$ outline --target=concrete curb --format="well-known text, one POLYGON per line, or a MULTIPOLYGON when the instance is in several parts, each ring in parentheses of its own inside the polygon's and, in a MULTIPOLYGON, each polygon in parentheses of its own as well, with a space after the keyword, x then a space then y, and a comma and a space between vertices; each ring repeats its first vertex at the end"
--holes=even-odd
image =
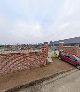
MULTIPOLYGON (((65 73, 67 73, 73 70, 77 70, 76 71, 78 70, 74 68, 71 68, 71 69, 59 72, 60 73, 56 73, 47 77, 41 78, 43 79, 35 80, 33 81, 25 84, 19 85, 15 87, 10 89, 7 89, 4 91, 1 92, 17 92, 21 89, 23 89, 33 86, 40 85, 38 84, 45 82, 43 81, 48 81, 48 80, 56 77, 65 73)), ((59 78, 58 77, 58 79, 59 79, 59 78)), ((54 79, 54 81, 55 81, 55 80, 54 79)))

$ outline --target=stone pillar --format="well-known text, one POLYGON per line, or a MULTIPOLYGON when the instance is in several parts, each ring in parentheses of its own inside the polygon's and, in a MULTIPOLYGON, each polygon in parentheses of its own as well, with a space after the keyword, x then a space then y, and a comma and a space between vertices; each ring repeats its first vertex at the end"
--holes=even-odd
POLYGON ((44 42, 43 46, 41 48, 42 56, 44 59, 44 65, 46 65, 46 63, 48 55, 48 42, 44 42))
POLYGON ((62 50, 65 48, 64 47, 64 42, 59 42, 59 50, 63 49, 62 50))
POLYGON ((44 42, 45 52, 47 58, 48 55, 48 42, 44 42))
POLYGON ((76 44, 74 47, 75 51, 75 55, 80 56, 79 45, 80 44, 76 44))

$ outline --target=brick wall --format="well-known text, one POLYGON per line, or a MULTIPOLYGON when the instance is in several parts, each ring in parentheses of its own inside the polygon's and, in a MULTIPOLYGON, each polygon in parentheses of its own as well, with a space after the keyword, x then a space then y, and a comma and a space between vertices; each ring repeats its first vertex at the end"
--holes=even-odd
POLYGON ((22 70, 29 69, 37 67, 45 66, 46 64, 47 57, 48 53, 48 44, 46 41, 41 47, 39 51, 35 52, 21 53, 23 52, 19 53, 21 52, 16 53, 18 52, 14 53, 10 53, 0 54, 0 73, 9 73, 14 71, 18 71, 17 70, 19 71, 22 70))
POLYGON ((79 45, 71 46, 64 46, 64 43, 59 43, 59 50, 62 49, 63 49, 65 53, 68 53, 74 55, 80 56, 80 50, 79 45))

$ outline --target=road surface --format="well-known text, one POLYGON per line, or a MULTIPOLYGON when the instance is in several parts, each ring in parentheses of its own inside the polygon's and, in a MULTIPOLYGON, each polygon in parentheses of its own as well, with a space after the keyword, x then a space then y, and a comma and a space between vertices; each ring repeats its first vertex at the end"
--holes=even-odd
POLYGON ((43 87, 41 92, 80 92, 80 70, 78 70, 70 74, 69 75, 55 81, 56 82, 50 81, 49 83, 49 81, 45 83, 45 86, 43 87))

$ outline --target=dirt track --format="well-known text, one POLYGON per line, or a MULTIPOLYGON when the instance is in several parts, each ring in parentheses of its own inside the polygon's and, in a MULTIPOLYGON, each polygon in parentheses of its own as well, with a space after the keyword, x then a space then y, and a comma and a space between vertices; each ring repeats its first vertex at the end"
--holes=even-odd
POLYGON ((0 90, 12 88, 18 85, 24 84, 30 82, 34 80, 40 79, 44 77, 49 76, 58 72, 71 69, 72 68, 76 68, 74 67, 73 66, 68 64, 69 63, 66 63, 63 61, 56 59, 55 60, 54 58, 53 63, 51 63, 45 66, 46 67, 34 68, 36 69, 27 70, 16 72, 10 74, 0 75, 0 90))

